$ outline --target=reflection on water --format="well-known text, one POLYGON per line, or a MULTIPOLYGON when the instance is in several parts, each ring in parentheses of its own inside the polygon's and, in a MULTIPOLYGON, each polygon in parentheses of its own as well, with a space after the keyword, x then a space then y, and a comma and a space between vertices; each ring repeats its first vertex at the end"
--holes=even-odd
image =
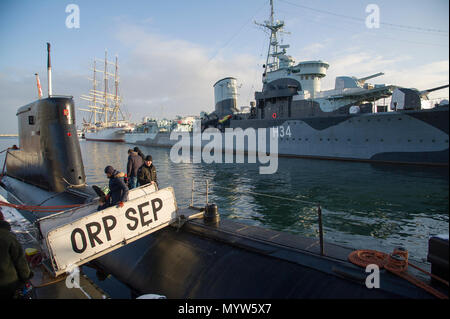
MULTIPOLYGON (((317 235, 317 205, 322 206, 325 236, 326 240, 357 248, 371 248, 390 252, 394 246, 402 245, 410 251, 410 255, 417 259, 426 258, 428 237, 436 234, 449 232, 448 200, 449 190, 448 168, 437 168, 360 163, 287 158, 279 158, 277 173, 272 175, 259 175, 259 164, 195 164, 187 163, 175 164, 170 161, 168 148, 140 147, 145 155, 151 154, 157 170, 160 187, 173 186, 179 207, 189 205, 191 198, 192 179, 198 181, 196 185, 200 192, 195 194, 195 203, 202 206, 205 202, 205 180, 209 180, 209 201, 218 204, 222 218, 236 219, 241 222, 312 237, 317 235), (260 196, 259 193, 269 194, 275 197, 260 196)), ((127 150, 135 146, 127 144, 94 142, 81 140, 80 142, 88 184, 105 185, 107 181, 103 171, 105 166, 110 165, 121 171, 126 170, 127 150)), ((12 139, 0 139, 0 150, 15 143, 12 139)))

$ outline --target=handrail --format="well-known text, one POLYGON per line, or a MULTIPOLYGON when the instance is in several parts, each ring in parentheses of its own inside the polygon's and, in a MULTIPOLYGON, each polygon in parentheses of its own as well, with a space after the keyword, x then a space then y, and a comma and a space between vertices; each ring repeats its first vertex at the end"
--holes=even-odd
MULTIPOLYGON (((250 194, 262 196, 296 202, 304 203, 312 205, 317 206, 318 222, 319 231, 320 253, 323 257, 325 255, 324 252, 323 231, 322 210, 320 204, 308 201, 284 197, 280 196, 261 193, 250 191, 241 191, 241 193, 245 193, 250 194)), ((206 205, 208 205, 209 185, 209 179, 203 180, 198 180, 192 179, 191 202, 191 208, 194 204, 194 192, 199 192, 199 190, 195 189, 195 182, 204 182, 206 187, 206 193, 199 193, 206 196, 206 205)), ((214 185, 214 188, 219 188, 227 190, 231 190, 229 188, 220 186, 214 185)))

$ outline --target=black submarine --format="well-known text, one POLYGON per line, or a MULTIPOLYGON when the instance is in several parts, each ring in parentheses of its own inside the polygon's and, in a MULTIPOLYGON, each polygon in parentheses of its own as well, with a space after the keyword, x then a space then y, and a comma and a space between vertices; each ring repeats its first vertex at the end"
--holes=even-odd
MULTIPOLYGON (((421 298, 436 298, 434 294, 384 269, 380 270, 380 288, 368 288, 366 281, 368 274, 364 269, 349 262, 348 257, 354 250, 318 240, 243 224, 220 218, 216 206, 210 204, 204 208, 191 208, 199 218, 183 218, 176 227, 166 227, 91 261, 96 267, 113 276, 130 288, 132 295, 157 294, 172 298, 340 298, 421 298)), ((17 113, 19 128, 19 147, 9 148, 6 157, 6 170, 0 181, 0 186, 8 191, 8 200, 15 203, 42 206, 83 204, 98 202, 98 195, 87 185, 79 142, 76 134, 74 104, 73 98, 68 96, 54 96, 50 89, 48 97, 37 100, 20 108, 17 113)), ((446 249, 442 249, 442 242, 435 239, 435 245, 430 241, 429 257, 435 272, 440 269, 440 276, 448 276, 448 239, 446 249)), ((409 268, 410 272, 445 297, 449 295, 447 287, 409 268)), ((33 221, 39 220, 32 213, 23 211, 24 216, 33 221)), ((48 65, 50 79, 51 71, 49 58, 48 65)))

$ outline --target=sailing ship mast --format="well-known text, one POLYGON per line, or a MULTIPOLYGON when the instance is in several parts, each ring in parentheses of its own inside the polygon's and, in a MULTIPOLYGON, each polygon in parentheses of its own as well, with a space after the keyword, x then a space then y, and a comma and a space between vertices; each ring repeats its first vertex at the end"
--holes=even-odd
POLYGON ((88 101, 87 109, 81 109, 79 110, 92 113, 88 125, 94 127, 99 124, 105 127, 117 125, 121 122, 125 121, 125 119, 120 108, 120 104, 122 100, 119 93, 118 57, 116 55, 115 64, 107 60, 107 50, 105 50, 105 60, 98 60, 94 59, 93 78, 93 89, 89 91, 89 95, 82 95, 81 99, 88 101), (103 73, 103 79, 104 85, 103 90, 97 88, 96 72, 103 73), (109 93, 109 86, 108 82, 110 77, 114 77, 114 86, 115 84, 114 94, 109 93), (96 61, 104 62, 104 70, 100 70, 96 68, 96 61), (115 70, 113 74, 108 71, 108 65, 113 65, 115 70), (119 111, 122 116, 122 120, 119 119, 119 111), (97 123, 97 113, 100 115, 97 123), (93 116, 94 122, 91 122, 93 116))

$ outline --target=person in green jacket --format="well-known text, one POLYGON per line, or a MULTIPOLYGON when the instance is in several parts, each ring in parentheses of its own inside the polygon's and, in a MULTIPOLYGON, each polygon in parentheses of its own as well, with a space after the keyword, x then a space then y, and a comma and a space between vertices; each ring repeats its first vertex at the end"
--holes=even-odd
POLYGON ((25 257, 23 249, 16 237, 11 231, 11 225, 5 220, 0 208, 0 299, 10 298, 14 298, 15 294, 25 283, 28 280, 32 277, 32 272, 25 257))
POLYGON ((138 171, 137 176, 139 184, 139 185, 154 184, 158 187, 156 169, 152 162, 152 157, 153 156, 149 155, 145 157, 144 165, 141 166, 138 171))

